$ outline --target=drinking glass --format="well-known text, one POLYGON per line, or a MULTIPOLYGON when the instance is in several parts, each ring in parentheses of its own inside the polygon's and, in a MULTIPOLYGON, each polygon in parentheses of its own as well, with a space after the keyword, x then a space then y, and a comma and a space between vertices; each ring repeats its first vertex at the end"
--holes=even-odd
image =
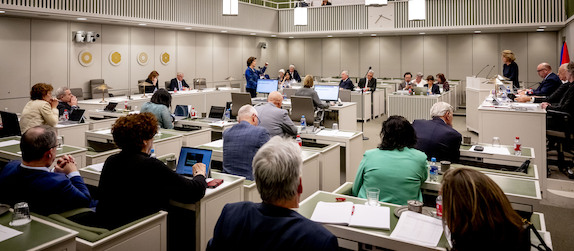
POLYGON ((29 207, 27 203, 25 202, 21 202, 14 205, 14 211, 13 215, 12 220, 9 224, 11 226, 21 226, 26 224, 30 222, 31 221, 29 207))
POLYGON ((380 190, 377 188, 367 188, 366 192, 367 194, 367 205, 372 206, 379 206, 379 196, 380 190))

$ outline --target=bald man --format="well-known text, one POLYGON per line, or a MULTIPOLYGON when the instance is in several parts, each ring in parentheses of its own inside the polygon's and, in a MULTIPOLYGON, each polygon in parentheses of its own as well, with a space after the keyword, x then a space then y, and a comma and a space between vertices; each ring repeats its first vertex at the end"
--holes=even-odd
POLYGON ((554 93, 547 97, 532 97, 524 95, 516 98, 515 100, 519 102, 529 102, 540 103, 544 102, 551 103, 559 103, 562 98, 568 89, 572 84, 568 82, 569 74, 567 70, 568 63, 560 65, 558 72, 559 79, 563 82, 554 93))
MULTIPOLYGON (((558 88, 562 83, 558 76, 554 73, 552 71, 551 65, 545 62, 537 65, 537 72, 539 76, 544 80, 539 83, 538 89, 533 90, 533 93, 528 95, 541 96, 549 96, 553 94, 558 88)), ((520 90, 519 94, 523 94, 525 92, 520 90)))
POLYGON ((264 128, 270 133, 270 137, 277 136, 292 136, 296 135, 296 128, 293 122, 290 118, 287 110, 281 109, 282 105, 283 97, 278 91, 274 91, 268 95, 268 103, 262 105, 255 108, 257 110, 260 121, 260 125, 259 126, 264 128))

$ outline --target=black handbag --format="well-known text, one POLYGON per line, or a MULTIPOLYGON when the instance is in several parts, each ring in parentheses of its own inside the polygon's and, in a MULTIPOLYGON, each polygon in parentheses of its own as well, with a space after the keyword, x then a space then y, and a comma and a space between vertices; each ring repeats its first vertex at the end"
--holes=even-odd
POLYGON ((540 244, 536 245, 532 244, 530 245, 540 251, 551 251, 553 250, 549 247, 547 245, 544 240, 532 224, 532 223, 525 219, 523 219, 523 221, 526 226, 526 228, 528 232, 532 231, 538 239, 540 242, 540 244))

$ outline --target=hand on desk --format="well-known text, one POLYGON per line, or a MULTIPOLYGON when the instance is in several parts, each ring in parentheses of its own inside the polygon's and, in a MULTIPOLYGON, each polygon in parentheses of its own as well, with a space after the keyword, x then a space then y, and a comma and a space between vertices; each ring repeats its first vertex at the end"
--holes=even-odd
POLYGON ((65 156, 58 158, 54 169, 55 172, 60 173, 68 174, 75 171, 78 171, 75 161, 75 159, 70 155, 65 155, 65 156))
POLYGON ((532 98, 528 96, 524 95, 520 96, 519 96, 515 98, 515 101, 520 102, 530 102, 532 98))
POLYGON ((197 163, 192 167, 193 169, 193 175, 194 177, 198 175, 203 175, 205 178, 206 174, 205 172, 206 170, 206 165, 202 163, 197 163))
POLYGON ((549 105, 550 107, 550 103, 546 102, 542 102, 544 103, 541 103, 541 108, 544 109, 546 109, 549 105))

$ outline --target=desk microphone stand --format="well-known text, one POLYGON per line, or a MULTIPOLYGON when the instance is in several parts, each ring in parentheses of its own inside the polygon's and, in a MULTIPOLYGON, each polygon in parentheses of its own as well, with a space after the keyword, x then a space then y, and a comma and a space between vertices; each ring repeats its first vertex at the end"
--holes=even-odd
MULTIPOLYGON (((362 129, 361 130, 363 133, 362 138, 363 136, 363 140, 369 140, 369 138, 365 136, 364 129, 365 118, 364 115, 364 105, 365 107, 364 100, 364 89, 368 86, 366 77, 368 74, 372 67, 369 67, 368 71, 367 72, 364 77, 365 81, 364 87, 362 89, 359 85, 359 88, 361 88, 361 116, 362 120, 361 121, 361 125, 362 129)), ((360 80, 359 81, 360 83, 360 80)))

